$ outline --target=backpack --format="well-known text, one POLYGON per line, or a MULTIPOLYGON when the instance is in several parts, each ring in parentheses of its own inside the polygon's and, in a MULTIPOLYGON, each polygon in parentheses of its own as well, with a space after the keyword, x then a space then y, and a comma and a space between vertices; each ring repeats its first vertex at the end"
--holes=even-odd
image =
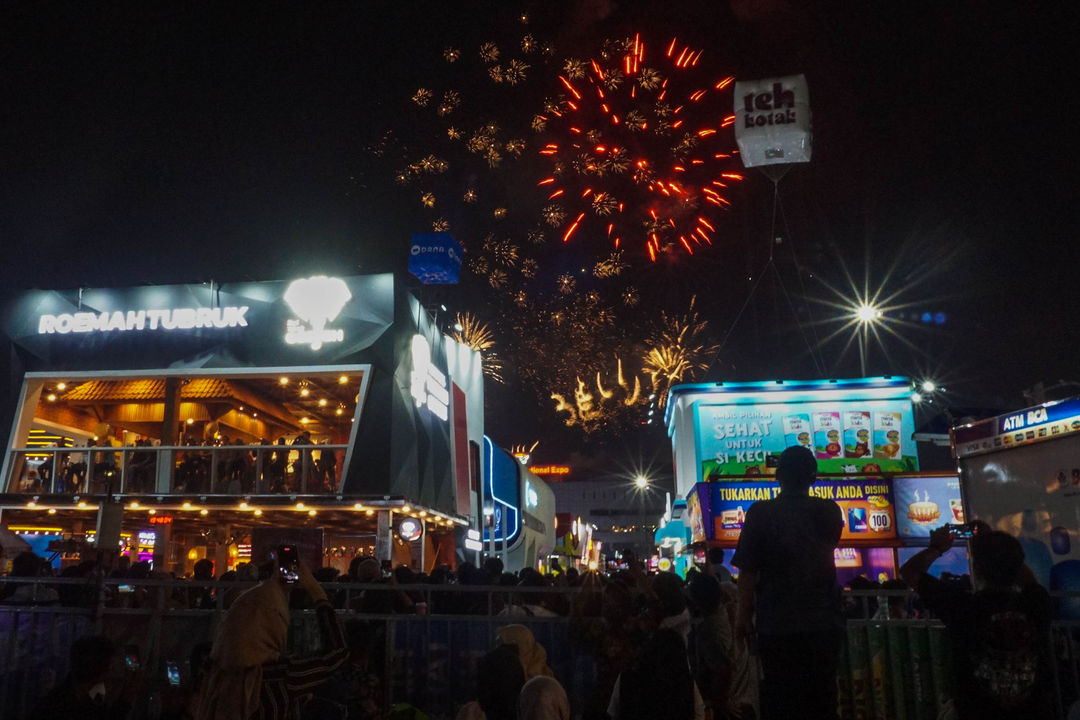
POLYGON ((1039 663, 1039 631, 1028 616, 1019 606, 1019 593, 1013 593, 1005 607, 991 612, 979 626, 978 634, 971 658, 975 685, 982 695, 1004 709, 1016 708, 1029 700, 1036 689, 1039 663))

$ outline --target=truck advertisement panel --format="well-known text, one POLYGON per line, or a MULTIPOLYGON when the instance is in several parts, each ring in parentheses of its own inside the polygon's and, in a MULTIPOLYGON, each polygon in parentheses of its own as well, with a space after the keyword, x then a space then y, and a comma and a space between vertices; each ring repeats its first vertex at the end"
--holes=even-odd
MULTIPOLYGON (((812 495, 837 502, 843 517, 844 526, 841 543, 878 544, 896 539, 896 515, 892 490, 888 482, 880 479, 854 479, 850 480, 821 480, 810 489, 812 495)), ((713 524, 713 539, 733 544, 737 541, 748 509, 755 502, 776 497, 780 492, 780 486, 775 481, 749 482, 727 482, 719 481, 708 484, 713 524)))
POLYGON ((700 481, 706 482, 719 476, 773 474, 776 460, 785 448, 799 445, 810 449, 816 456, 820 473, 872 474, 879 472, 912 472, 918 469, 916 446, 913 440, 914 422, 910 399, 861 399, 834 395, 831 399, 791 402, 720 403, 702 402, 695 406, 695 427, 700 481))

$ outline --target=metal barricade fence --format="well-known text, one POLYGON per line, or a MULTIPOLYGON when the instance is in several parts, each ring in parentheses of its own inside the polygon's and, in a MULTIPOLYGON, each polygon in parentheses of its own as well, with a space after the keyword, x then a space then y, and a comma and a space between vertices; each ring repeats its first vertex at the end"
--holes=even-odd
MULTIPOLYGON (((382 676, 385 705, 408 703, 434 719, 451 717, 462 704, 475 698, 477 660, 495 646, 497 628, 509 624, 527 625, 547 653, 548 663, 568 693, 577 718, 596 682, 599 668, 590 650, 579 639, 581 618, 498 614, 499 609, 512 604, 519 610, 530 595, 574 595, 577 589, 481 587, 464 586, 323 584, 343 620, 355 618, 373 625, 379 640, 379 654, 373 663, 382 676), (363 593, 399 593, 403 590, 422 598, 430 612, 422 614, 371 614, 356 611, 363 593), (455 614, 466 605, 484 614, 455 614)), ((104 634, 119 646, 138 646, 149 691, 166 687, 165 662, 172 661, 183 667, 196 644, 212 640, 214 628, 225 610, 226 598, 252 584, 159 580, 96 580, 0 578, 0 583, 36 584, 69 591, 64 596, 82 598, 81 606, 0 604, 0 720, 27 719, 36 700, 66 677, 70 645, 78 636, 104 634), (204 590, 214 591, 213 609, 178 608, 173 600, 200 594, 204 590), (132 592, 120 593, 120 585, 131 586, 132 592)), ((862 606, 864 617, 849 620, 838 679, 842 720, 936 720, 952 695, 951 659, 944 627, 935 620, 886 620, 867 617, 870 601, 904 592, 863 591, 846 593, 849 606, 862 606)), ((1058 718, 1080 695, 1080 621, 1054 621, 1052 638, 1058 718)), ((288 651, 300 657, 319 652, 320 633, 312 610, 292 610, 288 651)), ((136 708, 134 718, 150 718, 145 702, 136 708)))

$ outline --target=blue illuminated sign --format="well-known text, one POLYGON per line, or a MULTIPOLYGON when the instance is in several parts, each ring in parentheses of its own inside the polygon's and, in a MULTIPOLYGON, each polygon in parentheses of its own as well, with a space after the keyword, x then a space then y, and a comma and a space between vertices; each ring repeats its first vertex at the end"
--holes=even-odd
POLYGON ((955 450, 958 458, 1053 439, 1080 432, 1080 398, 1071 398, 1013 412, 952 429, 955 450))
POLYGON ((494 513, 493 524, 484 529, 484 542, 491 542, 492 534, 497 544, 505 541, 509 544, 515 541, 520 531, 521 502, 520 465, 509 453, 495 446, 488 436, 484 436, 483 441, 486 460, 483 482, 484 506, 492 506, 494 513))
POLYGON ((412 234, 409 263, 409 272, 425 284, 456 284, 459 278, 463 255, 463 248, 448 232, 412 234))

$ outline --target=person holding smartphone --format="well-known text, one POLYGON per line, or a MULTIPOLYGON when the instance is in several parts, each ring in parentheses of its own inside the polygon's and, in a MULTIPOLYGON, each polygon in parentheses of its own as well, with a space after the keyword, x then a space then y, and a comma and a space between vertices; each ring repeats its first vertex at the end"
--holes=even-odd
POLYGON ((1050 636, 1051 604, 1049 595, 1024 562, 1024 550, 1016 538, 977 521, 964 526, 944 526, 930 532, 929 547, 910 558, 900 569, 900 577, 916 592, 928 609, 945 623, 953 651, 953 676, 956 680, 955 706, 957 720, 984 718, 1008 719, 1047 718, 1054 716, 1050 636), (928 572, 933 563, 951 548, 957 538, 969 539, 974 591, 941 581, 928 572))
POLYGON ((239 596, 217 628, 210 659, 210 666, 197 716, 198 720, 292 720, 300 717, 301 702, 347 660, 349 655, 341 625, 326 595, 304 563, 299 560, 294 546, 283 546, 274 553, 274 569, 271 577, 239 596), (321 654, 302 660, 285 655, 289 619, 288 595, 295 584, 301 586, 311 597, 326 646, 321 654))

